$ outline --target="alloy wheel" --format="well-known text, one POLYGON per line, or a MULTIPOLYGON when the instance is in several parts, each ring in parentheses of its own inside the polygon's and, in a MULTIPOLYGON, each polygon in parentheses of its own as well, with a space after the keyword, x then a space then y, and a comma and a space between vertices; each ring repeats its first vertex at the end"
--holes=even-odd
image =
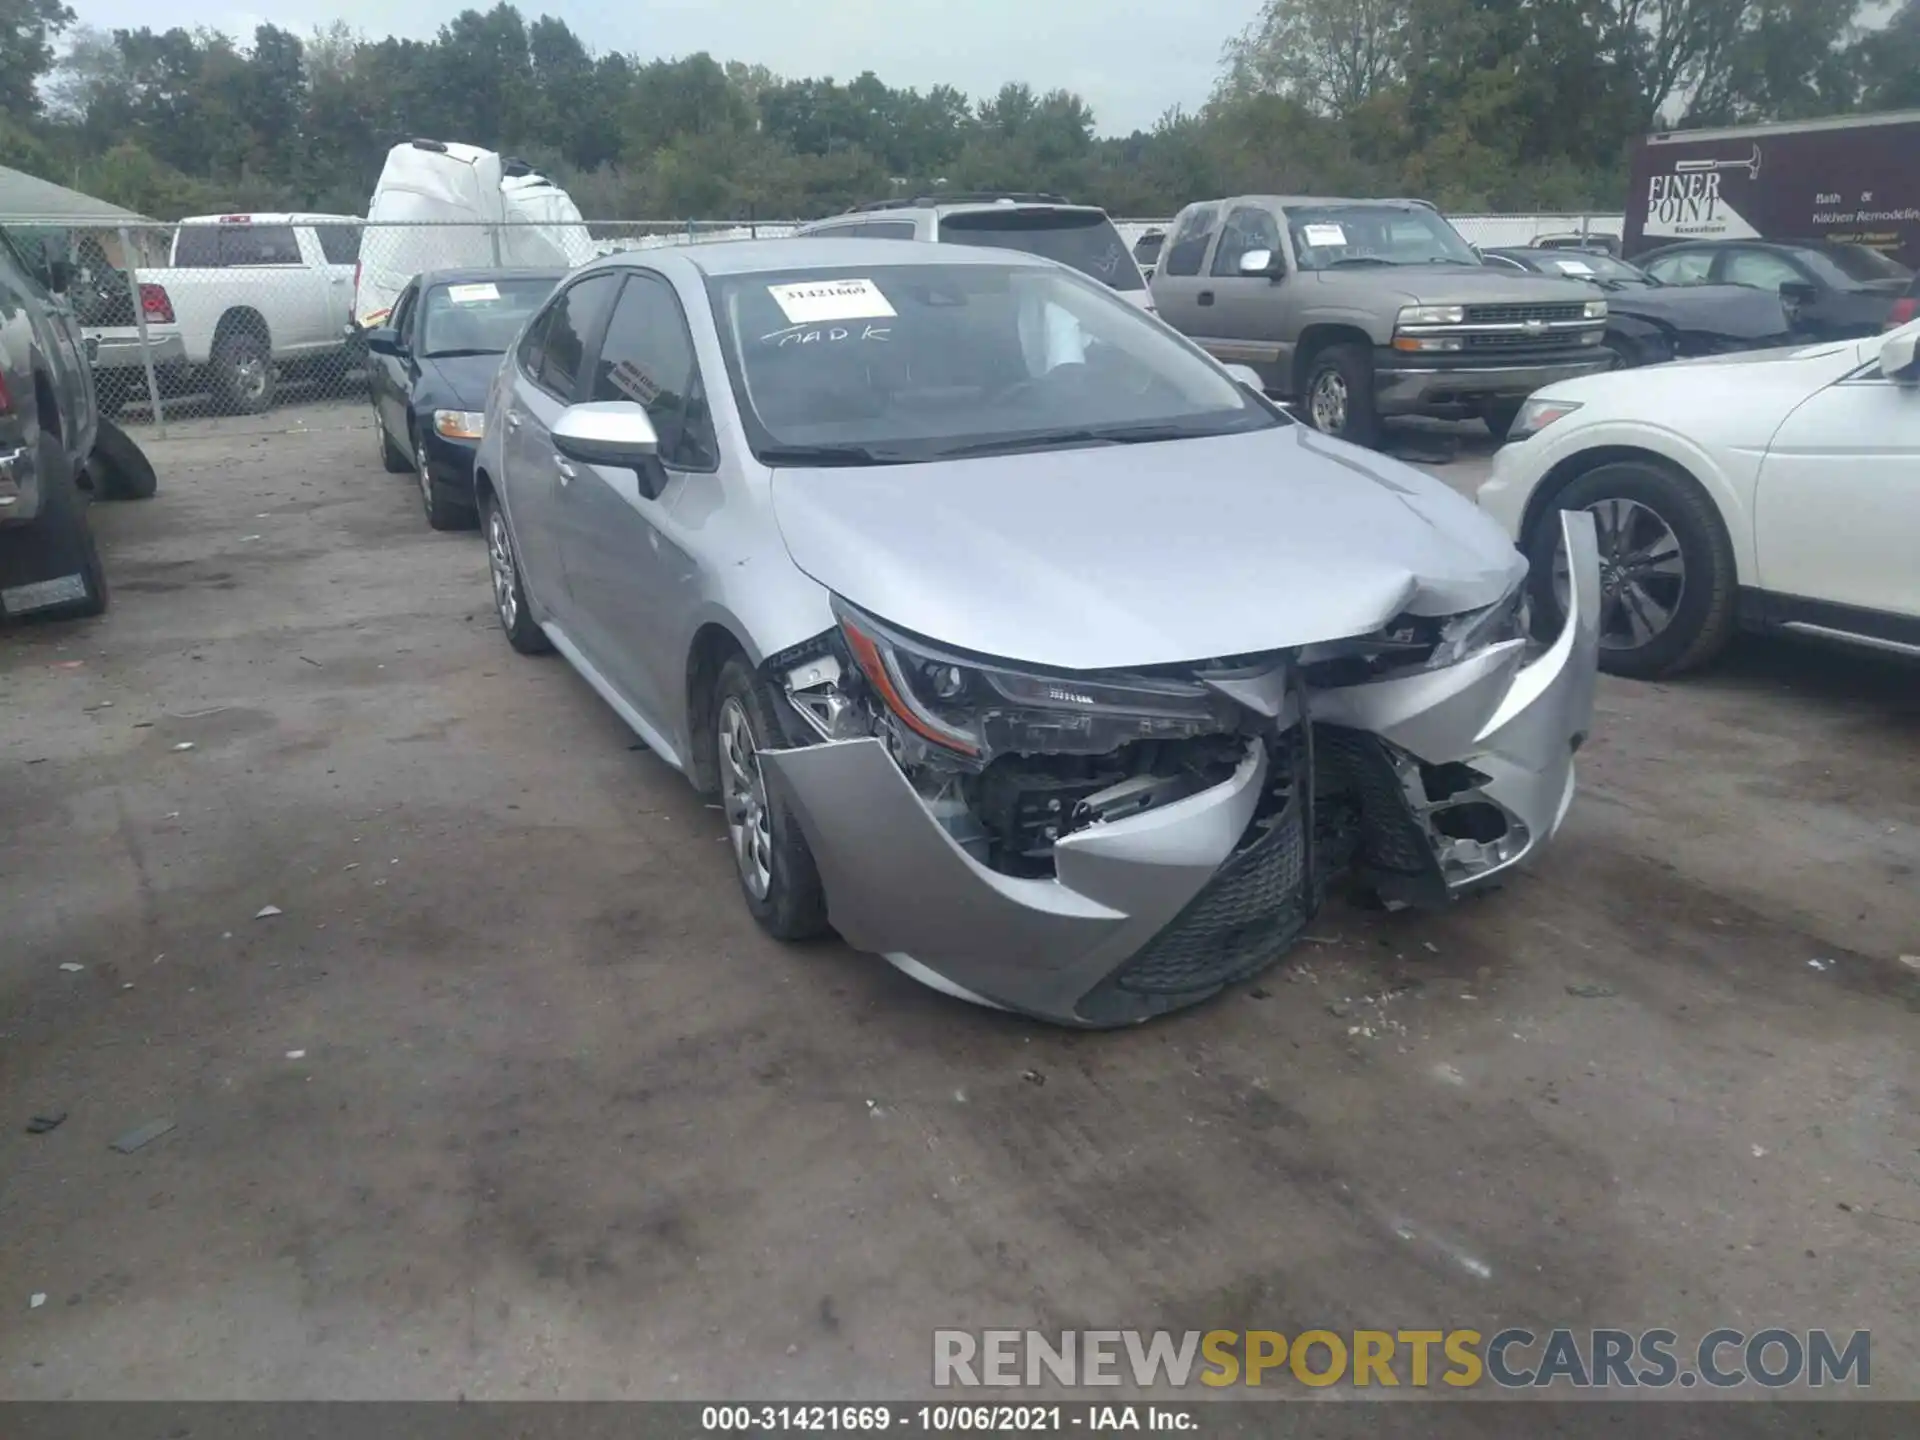
MULTIPOLYGON (((1668 631, 1686 592, 1686 566, 1678 537, 1670 525, 1654 510, 1640 501, 1619 497, 1599 500, 1585 507, 1595 518, 1600 566, 1600 644, 1604 649, 1629 650, 1640 649, 1668 631)), ((1564 541, 1556 551, 1553 576, 1554 594, 1563 615, 1570 604, 1570 570, 1564 541)))
POLYGON ((1310 399, 1310 417, 1315 428, 1322 432, 1337 435, 1345 430, 1349 401, 1348 388, 1344 377, 1334 370, 1323 371, 1316 379, 1310 399))
POLYGON ((487 540, 490 571, 497 612, 504 628, 511 634, 518 620, 518 590, 514 556, 504 512, 496 506, 490 510, 487 540))
POLYGON ((266 393, 268 360, 258 355, 248 355, 234 362, 232 366, 236 392, 243 398, 249 401, 259 400, 266 393))
POLYGON ((723 809, 736 862, 747 889, 756 900, 765 900, 771 885, 771 851, 770 817, 751 724, 741 700, 731 695, 722 704, 718 724, 723 809))

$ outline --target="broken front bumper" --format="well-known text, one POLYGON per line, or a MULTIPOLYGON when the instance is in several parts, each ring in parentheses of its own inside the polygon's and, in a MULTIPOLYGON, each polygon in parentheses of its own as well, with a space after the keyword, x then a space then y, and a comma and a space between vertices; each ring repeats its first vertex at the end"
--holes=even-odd
MULTIPOLYGON (((1298 794, 1253 837, 1248 832, 1267 786, 1270 746, 1253 738, 1232 777, 1206 791, 1144 813, 1072 832, 1055 843, 1053 879, 1023 879, 1000 874, 971 858, 932 816, 879 739, 862 738, 761 753, 762 771, 802 826, 820 872, 833 925, 856 948, 877 951, 936 989, 1077 1026, 1127 1023, 1193 1003, 1273 962, 1305 927, 1316 901, 1313 848, 1298 794)), ((1447 668, 1309 695, 1316 747, 1344 768, 1363 796, 1367 819, 1354 861, 1389 897, 1432 902, 1484 882, 1526 857, 1557 830, 1574 792, 1572 756, 1589 728, 1597 661, 1597 555, 1591 516, 1567 511, 1562 522, 1576 581, 1563 630, 1551 647, 1529 659, 1522 640, 1493 645, 1447 668)))

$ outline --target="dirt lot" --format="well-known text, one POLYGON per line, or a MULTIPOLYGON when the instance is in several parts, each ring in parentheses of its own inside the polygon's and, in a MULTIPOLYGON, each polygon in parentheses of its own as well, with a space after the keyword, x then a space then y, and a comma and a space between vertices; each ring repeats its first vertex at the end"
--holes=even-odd
POLYGON ((190 423, 154 446, 162 497, 98 514, 117 595, 106 621, 0 635, 0 1394, 15 1396, 892 1396, 926 1389, 934 1327, 1671 1326, 1689 1341, 1715 1325, 1872 1328, 1876 1394, 1919 1396, 1920 974, 1898 959, 1920 951, 1920 689, 1912 673, 1812 650, 1748 644, 1712 675, 1672 686, 1606 682, 1570 826, 1533 875, 1439 918, 1327 910, 1288 966, 1193 1013, 1121 1034, 1070 1034, 956 1004, 835 943, 789 950, 762 938, 739 905, 719 816, 646 752, 561 661, 513 656, 491 619, 478 537, 429 533, 407 478, 382 474, 358 409, 287 411, 293 431, 222 437, 190 423), (176 1128, 130 1155, 108 1143, 163 1116, 176 1128), (49 1110, 68 1117, 48 1135, 22 1128, 49 1110))

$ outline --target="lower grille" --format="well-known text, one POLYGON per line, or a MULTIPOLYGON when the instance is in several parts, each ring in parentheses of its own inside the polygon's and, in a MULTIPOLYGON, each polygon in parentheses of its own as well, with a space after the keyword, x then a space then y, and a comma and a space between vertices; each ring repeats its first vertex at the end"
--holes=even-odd
POLYGON ((1302 806, 1297 795, 1275 816, 1265 836, 1232 856, 1189 904, 1112 978, 1120 988, 1138 994, 1174 995, 1215 988, 1250 976, 1277 960, 1296 940, 1311 917, 1302 806))
POLYGON ((1341 793, 1356 806, 1358 823, 1354 858, 1365 877, 1387 898, 1423 905, 1440 905, 1447 899, 1445 881, 1424 830, 1415 815, 1399 775, 1382 741, 1369 733, 1329 725, 1314 727, 1318 794, 1341 793))
POLYGON ((1480 333, 1467 336, 1466 349, 1470 351, 1516 350, 1558 351, 1582 348, 1579 331, 1561 331, 1535 335, 1520 333, 1480 333))

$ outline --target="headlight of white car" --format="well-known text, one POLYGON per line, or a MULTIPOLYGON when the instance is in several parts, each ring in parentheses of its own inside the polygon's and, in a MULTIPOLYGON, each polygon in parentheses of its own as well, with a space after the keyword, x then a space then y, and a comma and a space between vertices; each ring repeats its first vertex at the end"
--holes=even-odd
POLYGON ((484 413, 450 410, 434 410, 434 422, 437 433, 446 438, 478 440, 484 437, 485 421, 484 413))
POLYGON ((1507 438, 1509 443, 1522 441, 1540 432, 1550 425, 1581 408, 1580 402, 1539 398, 1526 400, 1508 431, 1507 438))

